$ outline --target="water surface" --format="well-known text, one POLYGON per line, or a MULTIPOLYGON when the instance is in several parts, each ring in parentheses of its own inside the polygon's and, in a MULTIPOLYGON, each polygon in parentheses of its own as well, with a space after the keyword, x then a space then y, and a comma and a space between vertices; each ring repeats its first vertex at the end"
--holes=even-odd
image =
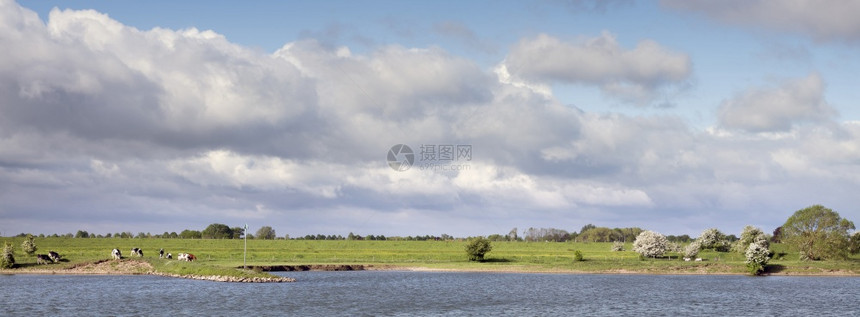
POLYGON ((376 271, 350 272, 283 272, 277 274, 295 278, 299 282, 258 284, 212 282, 152 276, 75 276, 53 275, 0 275, 0 315, 9 316, 39 315, 217 315, 294 315, 309 316, 332 315, 381 315, 394 316, 419 315, 442 316, 479 315, 682 315, 860 315, 860 277, 760 277, 738 276, 606 275, 419 272, 376 271))

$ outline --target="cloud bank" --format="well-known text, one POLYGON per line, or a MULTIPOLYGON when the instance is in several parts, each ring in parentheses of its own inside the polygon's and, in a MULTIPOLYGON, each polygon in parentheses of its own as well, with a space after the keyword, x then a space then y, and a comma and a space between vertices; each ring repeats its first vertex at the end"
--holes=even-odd
POLYGON ((559 103, 545 85, 554 82, 594 85, 612 94, 632 89, 648 96, 689 79, 692 69, 691 57, 646 39, 633 48, 622 48, 608 32, 581 42, 566 42, 549 35, 522 38, 495 69, 483 69, 470 60, 435 47, 380 46, 363 55, 308 39, 288 43, 272 54, 247 49, 210 30, 134 29, 95 11, 53 10, 44 22, 36 14, 9 1, 0 1, 0 45, 17 49, 0 51, 0 220, 2 233, 150 231, 156 233, 202 227, 213 222, 266 224, 292 236, 314 233, 435 234, 474 235, 509 231, 513 227, 543 226, 576 229, 586 223, 641 227, 668 232, 694 233, 709 225, 736 229, 748 224, 780 224, 789 212, 820 201, 838 210, 857 203, 850 189, 860 184, 860 122, 839 122, 824 99, 824 81, 815 74, 768 88, 753 87, 719 105, 719 125, 698 131, 676 116, 587 112, 559 103), (442 171, 415 167, 405 172, 392 171, 385 160, 390 146, 403 143, 418 149, 420 145, 472 145, 473 153, 466 170, 442 171))

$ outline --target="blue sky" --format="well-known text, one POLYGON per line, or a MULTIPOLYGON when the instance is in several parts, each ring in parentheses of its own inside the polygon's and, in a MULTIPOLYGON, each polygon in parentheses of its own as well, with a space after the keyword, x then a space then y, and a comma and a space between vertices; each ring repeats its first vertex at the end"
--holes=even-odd
POLYGON ((860 13, 859 5, 805 0, 787 4, 771 1, 573 1, 516 1, 426 2, 414 1, 184 2, 1 1, 4 12, 0 41, 17 49, 0 53, 6 103, 0 107, 0 180, 0 233, 52 232, 178 231, 215 222, 272 226, 281 234, 434 234, 473 235, 509 232, 510 228, 551 227, 575 230, 588 223, 613 227, 636 226, 672 234, 695 234, 711 226, 735 233, 749 223, 770 232, 795 210, 821 203, 856 221, 860 170, 860 94, 855 74, 860 73, 860 24, 849 18, 860 13), (475 152, 468 169, 457 172, 392 171, 384 160, 387 149, 395 144, 470 144, 475 152))

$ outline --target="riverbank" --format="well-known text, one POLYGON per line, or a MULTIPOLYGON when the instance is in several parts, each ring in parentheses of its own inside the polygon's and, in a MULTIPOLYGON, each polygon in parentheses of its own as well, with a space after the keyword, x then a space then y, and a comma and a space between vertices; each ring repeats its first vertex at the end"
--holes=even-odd
POLYGON ((273 276, 261 276, 256 272, 244 274, 244 272, 225 274, 185 274, 166 272, 158 270, 149 261, 132 259, 122 260, 103 260, 78 263, 66 266, 53 264, 30 266, 18 268, 0 270, 0 274, 29 274, 52 275, 152 275, 179 278, 223 282, 258 283, 272 283, 295 282, 292 278, 273 276))
MULTIPOLYGON (((729 271, 729 265, 724 265, 725 272, 712 269, 680 267, 657 270, 633 270, 622 268, 603 270, 580 270, 561 268, 540 268, 525 266, 500 266, 476 268, 457 268, 433 266, 411 266, 379 264, 299 264, 297 265, 249 265, 245 271, 235 268, 241 272, 289 272, 312 271, 403 271, 426 272, 460 272, 483 273, 528 273, 551 274, 595 274, 640 275, 745 275, 745 273, 729 271)), ((258 276, 183 274, 162 272, 155 269, 151 263, 140 260, 129 259, 120 261, 108 260, 80 263, 67 267, 50 265, 32 266, 21 268, 0 270, 0 274, 82 275, 153 275, 169 277, 222 282, 257 283, 272 283, 295 282, 292 278, 273 276, 258 276)), ((803 271, 789 271, 772 267, 762 275, 769 276, 811 276, 860 277, 857 272, 842 270, 814 269, 810 267, 803 271)))
MULTIPOLYGON (((36 238, 37 253, 58 252, 63 258, 58 264, 37 265, 35 256, 15 252, 17 269, 0 271, 0 274, 24 274, 29 270, 46 270, 52 274, 99 274, 100 270, 111 271, 103 274, 146 274, 151 271, 182 276, 205 276, 272 277, 268 272, 279 266, 285 270, 379 270, 523 273, 607 274, 743 275, 747 273, 743 254, 705 250, 698 255, 703 261, 684 261, 678 253, 668 253, 665 257, 640 259, 637 253, 630 251, 612 251, 613 243, 531 242, 493 242, 493 250, 487 254, 485 263, 468 261, 462 241, 261 240, 249 240, 246 256, 242 240, 191 239, 36 238), (113 248, 124 250, 135 248, 144 250, 145 257, 127 257, 113 266, 87 268, 88 263, 96 263, 108 259, 113 248), (194 262, 160 259, 157 253, 160 248, 175 255, 182 252, 195 254, 198 259, 194 262), (123 267, 125 261, 143 261, 152 267, 123 267), (584 257, 583 261, 573 261, 573 251, 580 251, 584 257), (245 263, 253 269, 241 270, 245 263)), ((860 276, 860 254, 845 260, 799 261, 797 254, 783 244, 771 244, 775 256, 767 267, 766 275, 807 276, 860 276)), ((23 241, 19 238, 0 238, 0 243, 8 241, 17 247, 23 241)), ((626 243, 623 249, 632 250, 632 244, 626 243)))

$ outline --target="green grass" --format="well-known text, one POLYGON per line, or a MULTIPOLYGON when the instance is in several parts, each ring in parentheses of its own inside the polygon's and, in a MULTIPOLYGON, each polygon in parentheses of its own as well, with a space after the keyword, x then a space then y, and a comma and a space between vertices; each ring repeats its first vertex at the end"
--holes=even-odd
MULTIPOLYGON (((612 243, 493 242, 493 250, 487 254, 485 263, 469 262, 464 251, 464 241, 356 241, 270 240, 248 240, 247 265, 284 265, 351 264, 387 265, 397 267, 423 267, 437 269, 540 272, 631 272, 662 274, 670 273, 687 274, 744 274, 746 271, 743 254, 702 251, 703 262, 684 262, 678 254, 672 253, 663 258, 640 260, 639 255, 631 251, 611 252, 612 243), (573 250, 582 251, 585 261, 573 262, 573 250)), ((133 239, 109 238, 92 239, 57 238, 35 238, 39 254, 52 250, 59 252, 68 261, 55 265, 64 266, 110 258, 110 250, 117 247, 127 256, 133 247, 143 248, 146 258, 158 271, 179 274, 217 275, 258 274, 234 269, 243 265, 243 240, 133 239), (158 259, 157 252, 161 247, 175 255, 181 252, 196 254, 198 261, 192 263, 158 259)), ((796 252, 789 252, 785 245, 776 244, 771 247, 776 253, 785 252, 784 259, 772 259, 767 272, 781 274, 860 274, 860 256, 855 255, 850 260, 803 262, 798 259, 796 252)), ((29 257, 19 250, 22 238, 0 238, 0 242, 11 241, 16 247, 16 259, 19 264, 35 263, 35 257, 29 257)), ((630 250, 633 246, 628 242, 624 250, 630 250)))

